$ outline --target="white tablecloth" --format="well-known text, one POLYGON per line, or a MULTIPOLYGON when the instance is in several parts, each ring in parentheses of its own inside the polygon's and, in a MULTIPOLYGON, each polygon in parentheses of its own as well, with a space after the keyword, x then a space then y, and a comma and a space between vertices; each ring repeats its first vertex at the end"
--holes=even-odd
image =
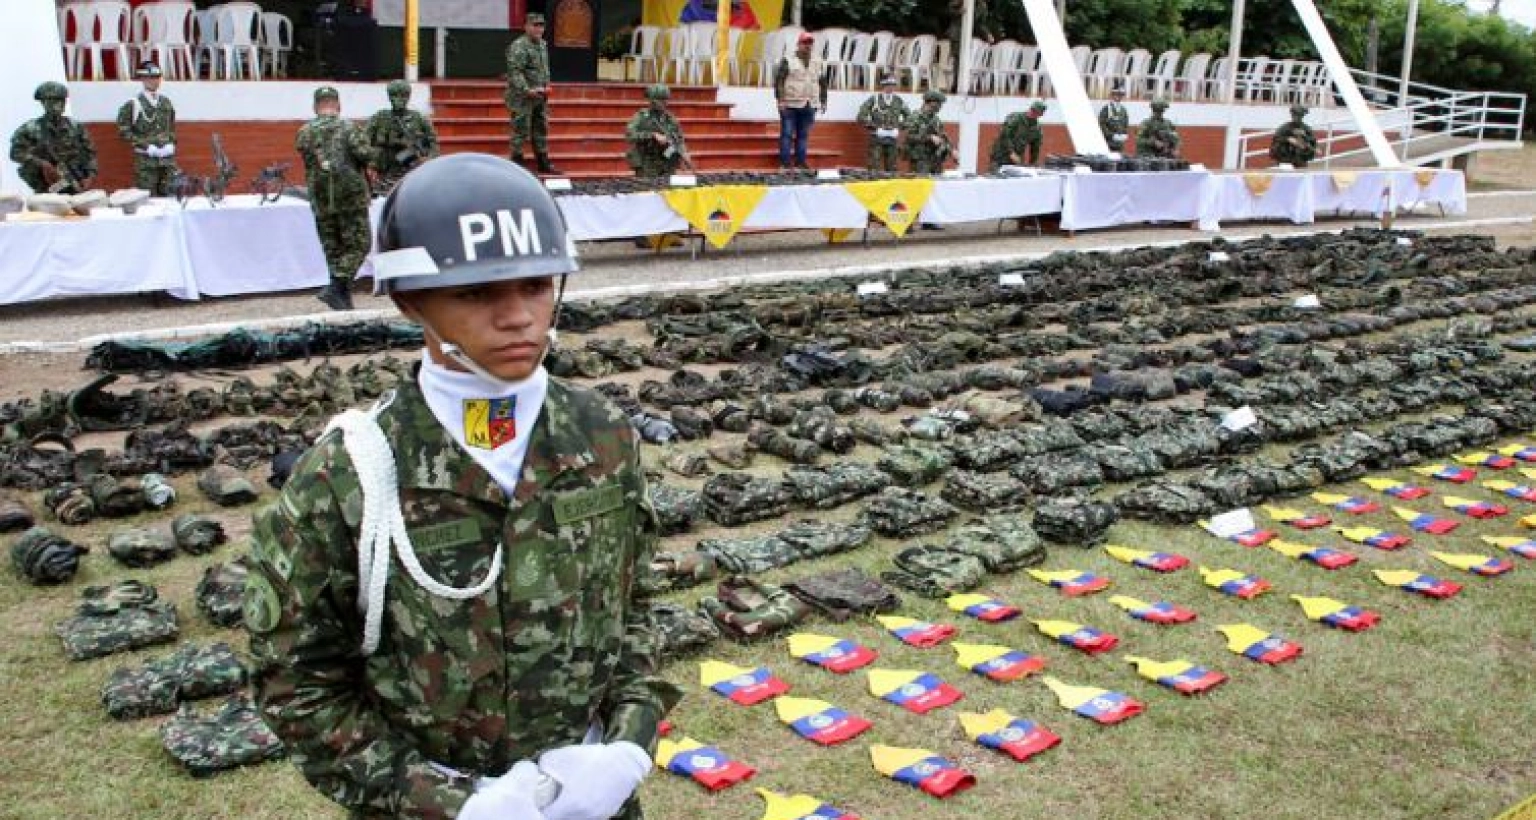
POLYGON ((994 179, 937 180, 930 198, 919 216, 921 222, 943 224, 1003 219, 1054 213, 1062 211, 1062 175, 1047 174, 1043 176, 994 179))
POLYGON ((1368 214, 1379 217, 1386 211, 1394 177, 1397 172, 1385 169, 1362 169, 1330 172, 1326 171, 1309 173, 1313 188, 1315 214, 1368 214))
POLYGON ((1207 182, 1200 224, 1201 231, 1219 231, 1222 222, 1253 220, 1287 220, 1295 224, 1309 224, 1315 220, 1314 193, 1313 185, 1306 174, 1280 172, 1261 174, 1270 180, 1270 188, 1261 196, 1255 196, 1249 188, 1244 174, 1212 174, 1207 182))
POLYGON ((216 209, 202 199, 190 200, 185 210, 179 212, 189 268, 199 295, 215 296, 286 291, 321 287, 327 283, 327 268, 308 202, 287 197, 262 206, 255 195, 230 196, 216 209))
POLYGON ((185 260, 179 216, 169 211, 157 216, 131 216, 114 219, 75 219, 52 222, 0 222, 0 305, 54 297, 84 296, 166 291, 183 298, 195 298, 197 291, 185 260))
POLYGON ((1393 189, 1392 200, 1397 210, 1411 210, 1422 205, 1435 206, 1448 215, 1464 215, 1467 211, 1467 196, 1465 176, 1462 172, 1454 170, 1432 170, 1433 177, 1427 186, 1418 183, 1417 173, 1428 169, 1397 171, 1393 173, 1393 189))
POLYGON ((638 237, 685 231, 688 226, 686 221, 668 206, 659 193, 645 193, 598 196, 563 196, 555 199, 566 219, 568 232, 573 240, 588 241, 638 237))
POLYGON ((743 223, 743 229, 858 229, 866 226, 869 216, 868 210, 841 185, 833 184, 771 187, 758 206, 743 223))
POLYGON ((1063 179, 1061 228, 1070 231, 1109 227, 1153 221, 1195 223, 1200 219, 1206 183, 1211 175, 1206 171, 1182 171, 1176 172, 1065 174, 1063 179))

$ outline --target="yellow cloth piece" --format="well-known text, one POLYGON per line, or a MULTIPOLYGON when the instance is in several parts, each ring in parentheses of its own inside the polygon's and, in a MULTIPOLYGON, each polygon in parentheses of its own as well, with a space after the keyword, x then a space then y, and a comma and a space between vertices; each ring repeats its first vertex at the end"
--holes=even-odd
POLYGON ((1380 529, 1365 527, 1334 527, 1334 530, 1350 541, 1357 543, 1363 543, 1367 540, 1383 533, 1380 529))
POLYGON ((875 669, 871 668, 867 672, 868 691, 877 697, 882 697, 901 688, 915 680, 924 673, 916 670, 903 670, 875 669))
POLYGON ((1018 718, 1001 709, 995 709, 986 713, 977 713, 961 712, 958 717, 964 731, 969 738, 973 740, 983 735, 994 733, 1005 728, 1018 718))
POLYGON ((1271 637, 1270 633, 1248 624, 1219 625, 1216 629, 1226 637, 1229 650, 1235 653, 1243 653, 1248 647, 1271 637))
POLYGON ((897 630, 917 626, 926 625, 928 622, 900 616, 876 616, 876 621, 889 630, 897 630))
POLYGON ((676 740, 668 738, 663 738, 658 741, 655 765, 660 769, 665 770, 676 755, 704 747, 702 743, 687 737, 683 737, 676 740))
POLYGON ((1151 607, 1150 603, 1133 597, 1121 595, 1110 596, 1109 601, 1113 604, 1128 612, 1151 607))
POLYGON ((871 762, 876 770, 887 776, 893 776, 896 772, 936 755, 932 752, 927 750, 912 748, 904 748, 875 744, 870 747, 871 762))
POLYGON ((1429 551, 1429 555, 1448 565, 1464 571, 1470 571, 1472 567, 1479 566, 1492 560, 1491 556, 1474 554, 1451 553, 1435 551, 1429 551))
POLYGON ((800 820, 807 817, 825 805, 825 801, 805 794, 786 795, 759 788, 757 792, 765 802, 765 810, 761 820, 800 820))
POLYGON ((689 188, 674 188, 663 190, 661 194, 669 206, 705 237, 715 248, 723 248, 739 231, 746 220, 766 195, 768 187, 760 185, 725 185, 689 188))
POLYGON ((1536 480, 1536 468, 1520 468, 1519 471, 1523 476, 1536 480))
POLYGON ((1503 536, 1482 536, 1481 540, 1490 545, 1505 549, 1510 549, 1516 546, 1529 542, 1531 539, 1519 537, 1503 536))
POLYGON ((1130 564, 1139 559, 1144 559, 1149 558, 1154 554, 1152 551, 1136 549, 1117 545, 1106 545, 1103 550, 1114 559, 1130 564))
POLYGON ((1421 573, 1411 570, 1373 570, 1373 574, 1382 584, 1390 586, 1401 586, 1412 582, 1420 577, 1421 573))
POLYGON ((1056 696, 1060 705, 1068 709, 1074 709, 1108 692, 1109 690, 1088 686, 1079 686, 1068 684, 1051 676, 1044 676, 1041 680, 1056 696))
POLYGON ((1133 665, 1140 676, 1155 682, 1162 678, 1177 676, 1196 664, 1184 660, 1160 661, 1138 656, 1126 656, 1125 660, 1133 665))
POLYGON ((1442 498, 1442 505, 1449 509, 1455 509, 1456 507, 1476 504, 1478 500, 1452 496, 1446 496, 1442 498))
POLYGON ((796 633, 789 636, 787 641, 790 654, 794 657, 799 658, 826 650, 839 643, 842 639, 823 635, 807 633, 796 633))
POLYGON ((895 179, 892 180, 845 183, 844 188, 868 210, 874 217, 882 222, 898 237, 902 237, 915 222, 932 193, 934 179, 895 179))
POLYGON ((1005 646, 954 643, 952 645, 957 654, 957 665, 964 669, 970 670, 974 667, 1015 650, 1005 646))
POLYGON ((739 667, 729 664, 712 660, 708 660, 700 662, 700 681, 703 686, 711 687, 718 683, 754 672, 756 668, 739 667))
POLYGON ((1316 492, 1311 495, 1311 499, 1321 504, 1332 506, 1346 501, 1351 497, 1346 495, 1321 492, 1316 492))
POLYGON ((951 610, 964 613, 967 608, 986 603, 993 600, 990 596, 969 593, 950 595, 946 600, 946 604, 951 610))
POLYGON ((1501 455, 1512 457, 1525 450, 1530 449, 1530 445, 1521 443, 1516 443, 1512 444, 1506 445, 1497 448, 1496 451, 1501 455))
POLYGON ((848 237, 854 233, 853 229, 840 228, 838 229, 822 229, 822 231, 827 238, 829 244, 838 244, 844 242, 848 237))
POLYGON ((1448 465, 1440 464, 1425 465, 1410 467, 1410 471, 1422 475, 1431 477, 1446 469, 1448 465))
POLYGON ((1481 466, 1485 460, 1491 457, 1491 453, 1484 451, 1470 453, 1453 455, 1454 460, 1466 466, 1474 467, 1481 466))
POLYGON ((1509 481, 1495 479, 1481 482, 1483 487, 1501 493, 1514 489, 1519 485, 1509 481))
POLYGON ((1536 513, 1522 518, 1518 521, 1519 526, 1526 528, 1536 528, 1536 513))
POLYGON ((1274 182, 1275 178, 1272 174, 1243 173, 1243 180, 1250 194, 1255 198, 1262 198, 1270 189, 1274 182))
POLYGON ((1331 175, 1332 182, 1336 190, 1341 193, 1346 191, 1358 181, 1358 172, 1352 171, 1333 171, 1331 175))
POLYGON ((1395 479, 1376 477, 1367 477, 1360 480, 1362 483, 1374 490, 1379 491, 1384 491, 1403 486, 1402 482, 1395 479))
POLYGON ((1309 545, 1286 541, 1282 539, 1275 539, 1268 543, 1267 546, 1277 552, 1291 558, 1300 558, 1314 548, 1309 545))
POLYGON ((1304 615, 1310 620, 1317 621, 1328 615, 1333 614, 1348 607, 1340 601, 1325 597, 1308 597, 1297 595, 1289 596, 1302 607, 1304 615))
POLYGON ((803 718, 820 713, 832 708, 831 704, 825 701, 814 699, 780 696, 773 701, 776 712, 780 720, 785 723, 792 723, 803 718))
MULTIPOLYGON (((670 28, 678 26, 683 9, 688 5, 689 0, 643 0, 641 7, 642 24, 670 28)), ((784 6, 784 0, 746 0, 748 5, 762 30, 767 31, 780 27, 784 6)), ((729 10, 734 4, 724 4, 729 10)))
POLYGON ((1052 638, 1056 638, 1073 633, 1082 628, 1082 624, 1058 620, 1039 620, 1033 622, 1038 630, 1052 638))
POLYGON ((1198 568, 1204 582, 1210 587, 1219 587, 1225 583, 1245 578, 1248 574, 1230 569, 1209 569, 1202 566, 1198 568))
POLYGON ((1261 507, 1272 519, 1278 522, 1287 522, 1303 518, 1307 516, 1305 512, 1297 509, 1265 505, 1261 507))
POLYGON ((1433 181, 1436 175, 1435 170, 1418 170, 1414 172, 1414 178, 1420 188, 1428 187, 1433 181))

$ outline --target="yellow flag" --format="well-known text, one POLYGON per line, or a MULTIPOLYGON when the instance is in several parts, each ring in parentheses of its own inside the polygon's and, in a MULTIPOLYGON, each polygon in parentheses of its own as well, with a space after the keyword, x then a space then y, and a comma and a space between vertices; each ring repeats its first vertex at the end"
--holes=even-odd
POLYGON ((995 709, 986 713, 977 713, 963 712, 958 715, 963 729, 968 736, 974 738, 984 734, 994 733, 1006 727, 1016 719, 1012 715, 1002 709, 995 709))
POLYGON ((802 820, 809 817, 826 816, 815 814, 825 806, 824 802, 814 797, 805 794, 785 795, 760 788, 756 790, 766 803, 765 810, 761 820, 802 820))
POLYGON ((1252 173, 1243 175, 1243 180, 1251 195, 1256 198, 1262 198, 1270 189, 1275 179, 1273 175, 1252 173))
POLYGON ((1414 172, 1414 177, 1419 187, 1428 187, 1434 180, 1436 172, 1433 170, 1419 170, 1414 172))
POLYGON ((1346 191, 1355 184, 1358 179, 1358 172, 1352 171, 1335 171, 1331 173, 1332 181, 1335 188, 1338 192, 1342 192, 1346 191))
POLYGON ((739 231, 746 220, 766 195, 768 187, 757 185, 728 185, 691 188, 672 188, 661 192, 668 205, 704 236, 715 248, 723 248, 739 231))
POLYGON ((933 179, 895 179, 891 180, 847 183, 844 189, 868 209, 871 214, 882 222, 898 237, 904 236, 916 219, 931 195, 934 183, 933 179))

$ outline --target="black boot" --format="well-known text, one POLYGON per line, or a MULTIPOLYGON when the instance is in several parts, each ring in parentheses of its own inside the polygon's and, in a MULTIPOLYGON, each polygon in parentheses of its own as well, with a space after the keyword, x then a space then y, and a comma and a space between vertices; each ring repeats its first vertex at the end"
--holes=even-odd
POLYGON ((510 160, 517 165, 524 168, 529 168, 525 158, 519 150, 519 152, 511 155, 510 160))
POLYGON ((353 308, 348 280, 333 277, 328 285, 317 294, 317 298, 332 310, 341 311, 354 309, 353 308))
POLYGON ((537 166, 539 174, 554 175, 558 175, 561 173, 557 168, 553 166, 547 153, 541 153, 537 155, 537 166))

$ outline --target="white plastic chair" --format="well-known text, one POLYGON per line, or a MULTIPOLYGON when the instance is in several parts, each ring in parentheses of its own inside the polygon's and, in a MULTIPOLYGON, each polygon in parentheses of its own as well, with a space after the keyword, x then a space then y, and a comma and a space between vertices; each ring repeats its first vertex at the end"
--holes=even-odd
MULTIPOLYGON (((1043 79, 1046 73, 1041 65, 1041 58, 1038 46, 1032 45, 1025 45, 1021 49, 1018 61, 1018 67, 1021 80, 1027 80, 1028 95, 1032 97, 1039 95, 1043 79)), ((1023 90, 1022 81, 1019 90, 1023 90)))
POLYGON ((876 88, 880 75, 894 65, 894 55, 897 39, 893 32, 887 31, 880 31, 873 35, 873 49, 868 77, 868 88, 872 90, 876 88))
POLYGON ((1168 83, 1167 90, 1168 96, 1190 101, 1196 100, 1203 92, 1209 65, 1213 56, 1208 53, 1198 53, 1191 56, 1185 61, 1182 69, 1176 78, 1168 83))
POLYGON ((1166 51, 1160 55, 1150 71, 1144 79, 1140 87, 1134 87, 1128 90, 1140 94, 1145 94, 1149 92, 1152 97, 1160 97, 1170 90, 1178 75, 1179 62, 1182 56, 1177 49, 1166 51))
POLYGON ((83 79, 87 77, 96 80, 105 79, 105 67, 109 64, 113 66, 117 80, 126 80, 132 77, 129 49, 131 13, 130 4, 124 0, 92 0, 88 2, 75 3, 65 7, 66 21, 74 23, 76 36, 66 49, 66 73, 72 79, 83 79))
POLYGON ((1296 82, 1296 97, 1294 101, 1311 106, 1332 107, 1334 103, 1334 97, 1332 93, 1332 80, 1325 64, 1318 62, 1304 63, 1300 71, 1301 75, 1296 82))
POLYGON ((958 79, 960 54, 955 56, 957 80, 955 86, 957 93, 992 93, 993 81, 992 67, 993 63, 993 46, 978 38, 973 38, 971 42, 971 74, 968 83, 958 79))
MULTIPOLYGON (((1077 74, 1083 79, 1085 87, 1087 86, 1087 75, 1090 62, 1093 52, 1090 46, 1075 46, 1070 49, 1071 57, 1077 74)), ((1040 93, 1047 96, 1054 95, 1054 89, 1047 74, 1044 78, 1041 87, 1040 93)))
POLYGON ((195 79, 190 33, 195 9, 191 0, 164 0, 157 3, 143 5, 133 9, 132 28, 136 64, 149 60, 159 65, 166 80, 195 79))
POLYGON ((936 87, 947 92, 954 92, 953 81, 956 68, 954 64, 958 55, 953 55, 953 46, 950 39, 937 39, 931 68, 932 82, 936 87))
POLYGON ((1263 82, 1261 93, 1267 95, 1267 99, 1277 103, 1288 101, 1293 95, 1293 82, 1301 62, 1293 59, 1282 59, 1271 63, 1269 71, 1263 82))
POLYGON ((713 81, 714 63, 718 45, 717 38, 718 28, 715 23, 699 22, 685 25, 686 53, 685 61, 689 85, 701 84, 706 73, 713 81))
POLYGON ((198 61, 200 65, 207 59, 210 79, 261 79, 258 26, 261 10, 257 4, 246 2, 231 2, 212 8, 212 40, 199 46, 198 61))
POLYGON ((931 88, 936 86, 934 64, 937 48, 937 38, 931 34, 925 34, 912 38, 908 43, 906 59, 897 63, 898 82, 903 75, 909 79, 911 93, 917 93, 921 80, 926 80, 931 88))
POLYGON ((1259 95, 1265 88, 1267 71, 1270 61, 1267 56, 1259 56, 1240 60, 1236 81, 1236 96, 1240 96, 1247 101, 1257 100, 1259 95))
POLYGON ((661 47, 666 55, 664 63, 664 80, 675 83, 682 83, 687 68, 689 49, 688 30, 683 26, 664 28, 661 40, 661 47))
POLYGON ((831 86, 839 88, 847 87, 847 75, 849 67, 847 53, 850 32, 846 29, 838 28, 828 28, 815 32, 811 55, 813 60, 819 60, 832 77, 831 86))
POLYGON ((1229 82, 1228 77, 1230 58, 1223 57, 1212 61, 1206 77, 1202 83, 1202 91, 1200 95, 1206 99, 1219 102, 1225 101, 1229 82))
POLYGON ((993 44, 988 58, 989 89, 994 93, 1012 95, 1017 93, 1021 77, 1020 61, 1022 57, 1024 47, 1016 41, 1008 39, 993 44))
POLYGON ((1146 85, 1151 59, 1151 53, 1144 49, 1135 49, 1126 54, 1118 73, 1117 82, 1125 88, 1128 94, 1137 91, 1146 85))
POLYGON ((291 20, 285 15, 274 12, 261 12, 260 17, 260 36, 259 48, 263 70, 267 76, 276 76, 287 77, 288 56, 293 51, 293 26, 291 20))
POLYGON ((1099 97, 1107 96, 1108 87, 1120 73, 1125 53, 1121 49, 1112 47, 1092 51, 1086 74, 1085 83, 1090 96, 1099 97))
POLYGON ((647 65, 650 69, 649 78, 656 79, 660 74, 660 66, 658 48, 663 28, 656 26, 638 26, 632 31, 630 48, 622 59, 623 74, 625 81, 629 81, 629 68, 632 63, 636 68, 636 79, 643 82, 647 80, 647 65))
POLYGON ((845 87, 872 88, 878 67, 874 61, 875 35, 867 32, 856 32, 850 39, 847 50, 845 87))

